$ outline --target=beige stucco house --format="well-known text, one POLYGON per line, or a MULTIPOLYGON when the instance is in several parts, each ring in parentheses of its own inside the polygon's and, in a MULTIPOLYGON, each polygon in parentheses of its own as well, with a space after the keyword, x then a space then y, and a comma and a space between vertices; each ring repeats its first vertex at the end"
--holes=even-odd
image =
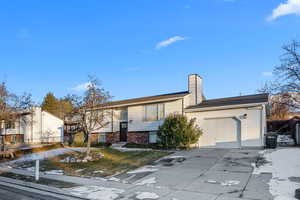
POLYGON ((189 118, 196 118, 197 125, 203 129, 204 133, 201 137, 197 145, 200 147, 217 147, 221 148, 244 147, 255 147, 264 145, 264 135, 266 132, 266 108, 268 101, 268 94, 259 94, 207 100, 203 92, 203 80, 198 74, 192 74, 188 76, 188 90, 182 92, 159 95, 111 102, 99 105, 99 107, 104 107, 111 111, 111 115, 106 118, 109 122, 107 126, 94 132, 94 137, 100 142, 118 142, 155 143, 157 138, 156 133, 159 127, 163 122, 165 117, 172 113, 184 114, 189 118))

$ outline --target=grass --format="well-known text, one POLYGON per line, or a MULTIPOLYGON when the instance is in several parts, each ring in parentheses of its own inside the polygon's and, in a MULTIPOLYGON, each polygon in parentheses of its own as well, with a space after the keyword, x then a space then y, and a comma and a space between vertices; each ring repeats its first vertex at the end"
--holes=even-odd
MULTIPOLYGON (((92 150, 91 154, 96 154, 100 152, 105 156, 100 159, 93 161, 88 162, 66 163, 59 161, 69 156, 74 156, 74 154, 84 154, 79 152, 75 153, 68 153, 46 160, 40 162, 42 172, 43 171, 56 170, 63 170, 66 175, 76 176, 93 177, 102 177, 112 175, 121 172, 123 172, 135 169, 144 165, 151 164, 156 160, 171 153, 168 152, 156 151, 137 151, 123 152, 110 148, 103 148, 105 149, 92 150), (93 173, 100 170, 104 173, 93 173), (83 171, 76 171, 81 170, 83 171)), ((33 166, 33 162, 26 166, 28 167, 33 166)))

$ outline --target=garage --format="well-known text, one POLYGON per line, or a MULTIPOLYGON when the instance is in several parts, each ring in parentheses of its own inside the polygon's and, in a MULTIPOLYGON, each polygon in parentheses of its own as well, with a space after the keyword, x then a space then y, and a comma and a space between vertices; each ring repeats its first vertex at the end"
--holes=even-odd
POLYGON ((195 119, 198 126, 203 130, 203 134, 201 136, 197 145, 203 148, 227 148, 260 147, 264 146, 264 136, 266 132, 266 108, 268 99, 266 95, 257 95, 253 96, 234 97, 222 99, 206 100, 199 104, 185 109, 185 113, 189 119, 195 119))
POLYGON ((233 118, 230 117, 226 118, 208 118, 204 120, 204 124, 203 127, 205 128, 204 133, 209 133, 211 134, 207 134, 207 139, 211 141, 211 146, 213 146, 219 148, 237 148, 241 147, 241 130, 240 121, 232 117, 233 118))

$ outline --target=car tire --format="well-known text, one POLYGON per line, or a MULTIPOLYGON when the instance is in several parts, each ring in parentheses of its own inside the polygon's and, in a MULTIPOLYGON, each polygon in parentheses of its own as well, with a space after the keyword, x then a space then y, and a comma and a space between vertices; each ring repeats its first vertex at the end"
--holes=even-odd
POLYGON ((296 199, 300 199, 300 188, 299 188, 295 190, 295 197, 296 199))

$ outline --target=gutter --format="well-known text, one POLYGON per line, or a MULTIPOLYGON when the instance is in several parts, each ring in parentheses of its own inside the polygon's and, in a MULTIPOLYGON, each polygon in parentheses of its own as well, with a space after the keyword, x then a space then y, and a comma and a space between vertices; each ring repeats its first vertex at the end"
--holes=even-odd
POLYGON ((210 111, 223 110, 237 109, 242 108, 256 108, 256 107, 264 105, 266 103, 256 103, 254 104, 240 104, 234 105, 222 106, 206 107, 190 109, 185 109, 185 113, 200 112, 210 111))

